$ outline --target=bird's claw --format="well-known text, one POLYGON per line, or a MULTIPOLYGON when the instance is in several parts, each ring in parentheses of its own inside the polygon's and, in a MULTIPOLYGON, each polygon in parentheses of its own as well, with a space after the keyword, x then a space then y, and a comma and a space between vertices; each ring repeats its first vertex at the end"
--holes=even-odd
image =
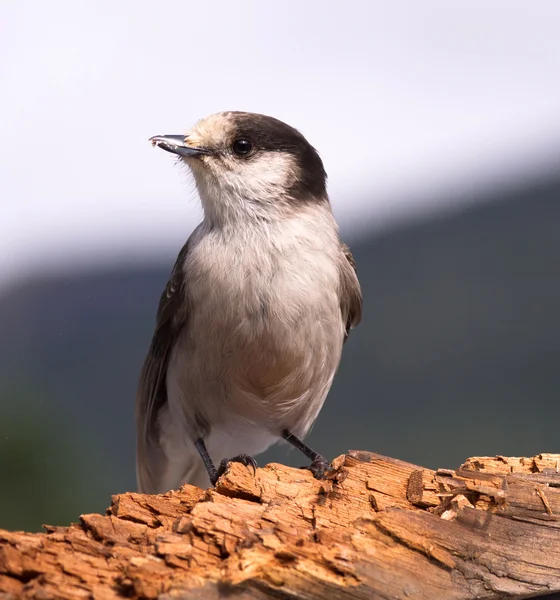
POLYGON ((240 455, 233 457, 229 459, 225 458, 221 461, 219 466, 216 472, 211 481, 212 485, 215 485, 218 479, 224 474, 230 462, 238 462, 242 464, 247 467, 251 467, 253 471, 253 475, 255 475, 258 466, 256 460, 252 457, 246 454, 240 454, 240 455))
POLYGON ((319 456, 308 466, 301 467, 301 469, 305 469, 309 470, 313 474, 314 478, 319 480, 327 478, 334 470, 331 466, 329 462, 324 458, 319 456))

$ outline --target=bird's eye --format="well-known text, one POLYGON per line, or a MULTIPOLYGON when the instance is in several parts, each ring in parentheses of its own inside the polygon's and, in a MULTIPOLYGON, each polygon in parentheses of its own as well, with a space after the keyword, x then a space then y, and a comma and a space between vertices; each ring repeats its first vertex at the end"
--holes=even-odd
POLYGON ((235 154, 239 156, 244 156, 250 153, 253 147, 251 142, 246 139, 236 139, 232 145, 232 149, 235 154))

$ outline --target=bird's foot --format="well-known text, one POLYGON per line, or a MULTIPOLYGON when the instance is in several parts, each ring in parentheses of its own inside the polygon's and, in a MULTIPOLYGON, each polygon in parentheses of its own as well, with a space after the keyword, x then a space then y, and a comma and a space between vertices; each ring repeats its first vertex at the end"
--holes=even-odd
POLYGON ((251 467, 253 471, 253 475, 255 475, 258 466, 256 460, 252 457, 246 454, 241 454, 229 459, 223 458, 218 468, 215 473, 211 479, 212 485, 215 485, 218 479, 224 474, 230 462, 238 462, 242 464, 247 467, 251 467))
POLYGON ((334 470, 326 459, 321 456, 317 456, 312 462, 311 465, 304 467, 300 467, 303 469, 308 469, 312 473, 315 478, 319 480, 327 478, 334 470))

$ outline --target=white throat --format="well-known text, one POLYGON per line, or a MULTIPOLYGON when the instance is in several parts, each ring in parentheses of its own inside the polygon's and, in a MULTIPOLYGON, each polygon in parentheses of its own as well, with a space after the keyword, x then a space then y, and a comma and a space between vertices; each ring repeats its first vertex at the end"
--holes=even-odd
POLYGON ((205 220, 215 226, 225 226, 250 221, 274 221, 284 217, 288 213, 293 211, 290 195, 290 189, 297 179, 299 173, 293 157, 285 152, 270 152, 246 161, 225 161, 223 163, 191 165, 205 215, 205 220))

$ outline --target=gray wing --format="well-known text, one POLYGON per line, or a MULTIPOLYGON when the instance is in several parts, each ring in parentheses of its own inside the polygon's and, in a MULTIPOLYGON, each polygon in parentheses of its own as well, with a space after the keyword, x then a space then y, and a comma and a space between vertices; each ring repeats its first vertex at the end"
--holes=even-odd
POLYGON ((156 483, 155 465, 161 465, 165 457, 159 443, 158 413, 167 400, 166 377, 170 354, 180 331, 186 325, 187 315, 185 303, 185 277, 183 268, 189 245, 190 239, 180 251, 168 282, 161 296, 157 313, 155 330, 150 347, 141 372, 136 402, 137 447, 136 468, 139 491, 149 492, 155 489, 156 483))
POLYGON ((346 323, 346 341, 350 330, 358 325, 361 320, 362 314, 362 294, 360 284, 357 275, 356 264, 353 256, 349 248, 346 244, 342 243, 341 248, 343 256, 340 272, 341 292, 341 310, 343 318, 346 323))

